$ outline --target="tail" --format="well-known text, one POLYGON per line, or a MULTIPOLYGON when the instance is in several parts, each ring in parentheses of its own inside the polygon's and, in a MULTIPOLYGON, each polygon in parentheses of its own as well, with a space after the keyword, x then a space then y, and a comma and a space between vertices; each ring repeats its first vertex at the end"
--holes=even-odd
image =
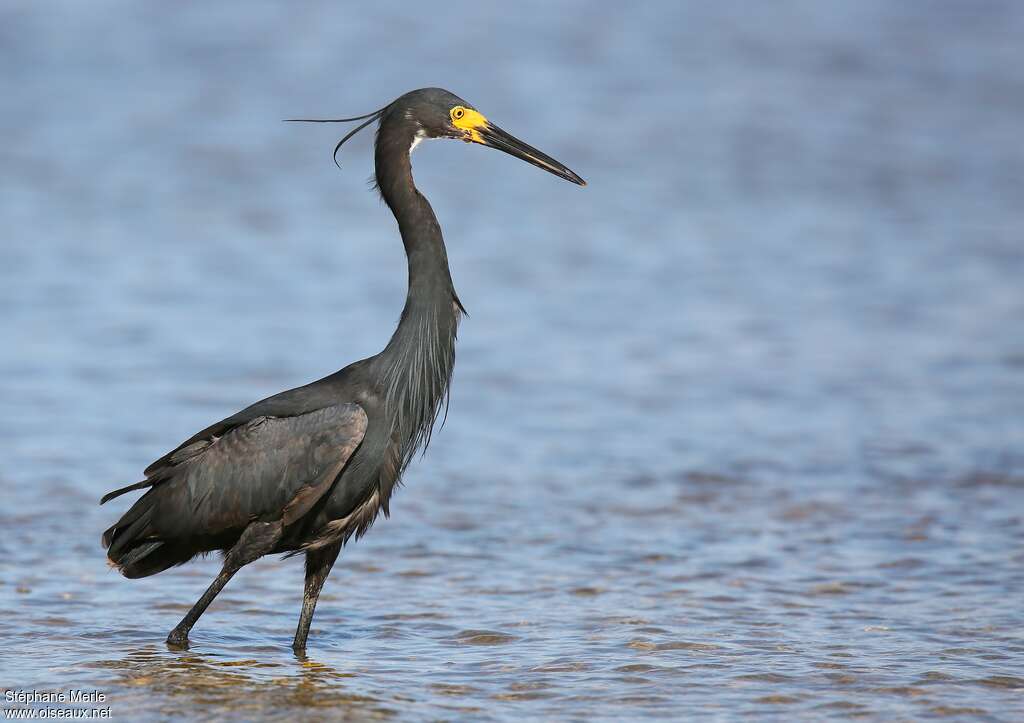
POLYGON ((112 526, 102 534, 102 544, 107 550, 108 563, 115 567, 127 578, 140 578, 156 574, 174 566, 188 561, 193 555, 174 544, 158 538, 152 524, 157 498, 158 487, 148 491, 112 526))

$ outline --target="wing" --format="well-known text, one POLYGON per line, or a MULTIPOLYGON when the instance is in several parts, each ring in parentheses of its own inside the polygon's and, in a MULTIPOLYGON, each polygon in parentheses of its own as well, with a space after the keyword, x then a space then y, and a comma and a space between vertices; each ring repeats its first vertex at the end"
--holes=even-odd
POLYGON ((363 439, 368 422, 366 413, 358 404, 337 404, 294 416, 284 417, 259 416, 214 437, 194 442, 168 455, 146 482, 154 486, 103 537, 111 550, 149 540, 166 541, 213 537, 246 527, 254 519, 283 520, 286 526, 302 517, 333 484, 363 439))
POLYGON ((324 383, 333 377, 329 377, 323 380, 282 392, 260 401, 202 430, 165 455, 148 466, 144 473, 149 478, 160 474, 162 467, 175 465, 182 458, 191 454, 189 450, 219 437, 234 429, 249 423, 261 417, 295 417, 337 405, 337 399, 330 386, 324 383))

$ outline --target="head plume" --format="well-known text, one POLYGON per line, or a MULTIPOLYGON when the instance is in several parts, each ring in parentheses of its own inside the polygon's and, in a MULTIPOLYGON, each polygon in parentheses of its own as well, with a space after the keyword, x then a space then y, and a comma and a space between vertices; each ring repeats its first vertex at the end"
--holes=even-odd
POLYGON ((339 123, 359 121, 364 121, 346 134, 337 144, 334 149, 332 157, 337 167, 341 168, 336 155, 344 143, 364 128, 374 122, 380 119, 386 110, 390 107, 390 103, 379 110, 364 115, 346 118, 332 119, 308 119, 304 118, 296 119, 286 119, 286 122, 334 123, 339 123))

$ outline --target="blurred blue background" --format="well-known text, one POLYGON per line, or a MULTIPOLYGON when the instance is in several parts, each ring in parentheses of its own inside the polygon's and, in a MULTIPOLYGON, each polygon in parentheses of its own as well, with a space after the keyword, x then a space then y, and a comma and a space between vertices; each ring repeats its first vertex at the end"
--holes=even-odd
POLYGON ((122 709, 157 716, 204 691, 229 715, 297 715, 324 703, 357 714, 407 713, 412 702, 432 717, 658 715, 676 709, 824 714, 833 709, 891 716, 1001 714, 1019 705, 1024 676, 1021 610, 1024 479, 1024 275, 1023 8, 1014 2, 554 3, 224 3, 12 2, 0 7, 0 229, 0 480, 4 496, 0 598, 13 614, 0 622, 4 679, 20 688, 99 687, 122 709), (582 190, 501 154, 456 143, 427 143, 414 156, 415 175, 445 230, 455 285, 466 307, 448 421, 393 502, 395 516, 343 554, 317 615, 313 672, 286 654, 302 584, 299 564, 263 561, 239 576, 196 630, 193 654, 169 654, 162 637, 217 570, 215 560, 134 583, 105 570, 97 537, 127 501, 99 510, 95 500, 198 429, 266 395, 313 380, 382 348, 405 299, 405 263, 393 219, 365 182, 372 173, 371 132, 356 136, 333 166, 329 155, 344 126, 283 124, 280 119, 365 114, 413 87, 448 87, 503 127, 576 169, 590 184, 582 190))

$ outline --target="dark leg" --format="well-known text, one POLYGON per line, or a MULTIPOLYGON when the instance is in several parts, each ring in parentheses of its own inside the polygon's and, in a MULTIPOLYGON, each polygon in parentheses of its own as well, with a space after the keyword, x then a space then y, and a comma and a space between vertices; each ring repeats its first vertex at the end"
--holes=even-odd
POLYGON ((293 648, 296 652, 305 650, 308 635, 315 609, 322 587, 332 568, 341 548, 341 543, 323 548, 306 553, 306 570, 303 605, 293 644, 293 648))
POLYGON ((225 556, 223 567, 221 571, 199 600, 172 631, 168 636, 167 643, 172 646, 188 648, 188 635, 191 629, 226 584, 240 568, 264 555, 272 549, 281 536, 281 523, 252 522, 244 531, 237 542, 225 556))

